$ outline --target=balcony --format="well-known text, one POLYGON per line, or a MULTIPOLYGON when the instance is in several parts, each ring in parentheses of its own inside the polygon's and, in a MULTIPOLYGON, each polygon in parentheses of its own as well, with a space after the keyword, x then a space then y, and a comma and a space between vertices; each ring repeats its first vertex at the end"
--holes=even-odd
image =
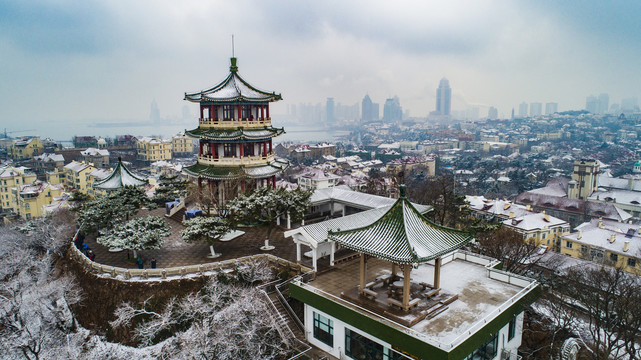
POLYGON ((199 121, 199 126, 203 128, 228 128, 233 127, 256 128, 263 128, 266 126, 271 126, 271 118, 255 119, 251 120, 247 119, 236 120, 232 118, 228 120, 205 118, 201 118, 199 121))
POLYGON ((246 166, 258 165, 262 165, 275 160, 274 155, 270 154, 266 156, 254 156, 232 157, 214 158, 210 156, 202 155, 198 156, 198 163, 205 165, 232 166, 237 166, 241 165, 246 166))

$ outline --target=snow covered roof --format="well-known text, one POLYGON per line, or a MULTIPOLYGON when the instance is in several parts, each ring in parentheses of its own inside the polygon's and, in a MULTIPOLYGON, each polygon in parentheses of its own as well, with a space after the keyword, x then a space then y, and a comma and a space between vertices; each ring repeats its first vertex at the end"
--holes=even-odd
POLYGON ((281 173, 289 167, 289 162, 283 159, 275 158, 274 160, 263 165, 238 167, 240 166, 213 166, 196 163, 183 169, 185 173, 191 176, 200 177, 213 180, 232 179, 246 177, 257 179, 264 178, 281 173))
POLYGON ((328 233, 328 239, 353 250, 397 263, 408 264, 417 264, 429 261, 451 252, 461 247, 473 239, 469 232, 438 226, 424 217, 420 213, 405 197, 405 189, 401 186, 401 196, 386 212, 369 225, 347 230, 341 229, 331 229, 328 233))
POLYGON ((111 174, 105 178, 101 180, 95 182, 94 187, 98 189, 110 190, 114 190, 126 186, 139 186, 147 184, 147 180, 134 174, 127 169, 122 162, 121 158, 119 158, 117 166, 111 174))
POLYGON ((238 68, 236 65, 236 58, 231 58, 230 73, 225 80, 210 89, 192 93, 185 93, 185 100, 193 102, 258 102, 270 102, 277 101, 282 99, 281 95, 274 92, 270 93, 257 89, 242 79, 238 73, 238 68))
POLYGON ((72 161, 72 162, 64 166, 65 169, 68 169, 74 172, 78 173, 86 169, 91 167, 91 166, 85 163, 74 161, 72 161))
POLYGON ((64 157, 62 154, 58 154, 44 153, 44 154, 36 156, 34 156, 34 159, 39 161, 46 162, 64 162, 64 157))
POLYGON ((524 205, 515 204, 511 201, 498 199, 494 200, 488 199, 482 196, 468 196, 466 198, 466 202, 468 203, 471 210, 495 215, 506 218, 511 215, 514 217, 520 217, 535 213, 534 211, 528 210, 524 205))
POLYGON ((83 155, 86 156, 109 156, 109 151, 106 149, 88 148, 80 153, 83 155))
POLYGON ((504 225, 520 230, 525 231, 542 230, 548 228, 569 224, 565 221, 557 218, 543 213, 535 213, 512 219, 503 220, 504 225))
POLYGON ((635 225, 604 220, 593 219, 589 222, 581 224, 575 229, 578 231, 564 236, 563 239, 573 241, 587 245, 604 249, 609 251, 634 257, 638 257, 641 252, 641 229, 639 225, 635 225), (627 240, 629 248, 628 251, 623 251, 627 240))

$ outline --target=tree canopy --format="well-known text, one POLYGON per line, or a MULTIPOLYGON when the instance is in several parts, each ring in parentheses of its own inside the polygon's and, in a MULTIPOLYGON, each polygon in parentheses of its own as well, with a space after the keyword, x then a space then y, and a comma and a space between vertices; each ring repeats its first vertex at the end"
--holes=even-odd
POLYGON ((170 227, 162 217, 151 216, 133 219, 123 224, 117 225, 111 230, 103 231, 101 236, 97 237, 97 242, 102 245, 112 248, 118 248, 132 250, 156 249, 161 247, 164 242, 164 238, 170 235, 170 227))
POLYGON ((83 232, 94 232, 103 229, 113 228, 115 224, 127 220, 132 216, 135 215, 142 206, 147 204, 149 200, 143 190, 137 187, 127 186, 107 194, 94 200, 87 202, 80 211, 78 218, 78 222, 83 232))

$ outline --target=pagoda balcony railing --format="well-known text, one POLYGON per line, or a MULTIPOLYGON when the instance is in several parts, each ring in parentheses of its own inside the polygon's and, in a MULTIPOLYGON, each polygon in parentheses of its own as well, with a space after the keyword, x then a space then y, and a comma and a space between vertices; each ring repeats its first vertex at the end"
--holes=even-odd
POLYGON ((233 119, 225 120, 221 119, 203 118, 199 119, 199 126, 206 128, 226 128, 233 127, 256 128, 263 128, 266 126, 271 126, 271 117, 261 119, 257 118, 251 120, 246 118, 238 120, 233 119))
POLYGON ((229 166, 246 165, 261 165, 274 160, 275 159, 273 154, 269 154, 266 156, 254 156, 232 157, 223 157, 215 158, 211 156, 203 155, 199 155, 198 160, 198 164, 211 165, 229 166))

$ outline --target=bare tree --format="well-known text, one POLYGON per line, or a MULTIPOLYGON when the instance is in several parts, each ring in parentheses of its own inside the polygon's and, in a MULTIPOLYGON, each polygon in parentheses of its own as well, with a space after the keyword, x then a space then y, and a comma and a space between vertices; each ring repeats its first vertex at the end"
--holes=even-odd
POLYGON ((477 233, 475 237, 477 247, 481 254, 494 258, 501 261, 503 266, 503 270, 518 274, 523 274, 532 269, 538 263, 540 258, 538 255, 539 248, 534 244, 523 239, 523 236, 515 231, 503 226, 495 230, 491 230, 477 233))

